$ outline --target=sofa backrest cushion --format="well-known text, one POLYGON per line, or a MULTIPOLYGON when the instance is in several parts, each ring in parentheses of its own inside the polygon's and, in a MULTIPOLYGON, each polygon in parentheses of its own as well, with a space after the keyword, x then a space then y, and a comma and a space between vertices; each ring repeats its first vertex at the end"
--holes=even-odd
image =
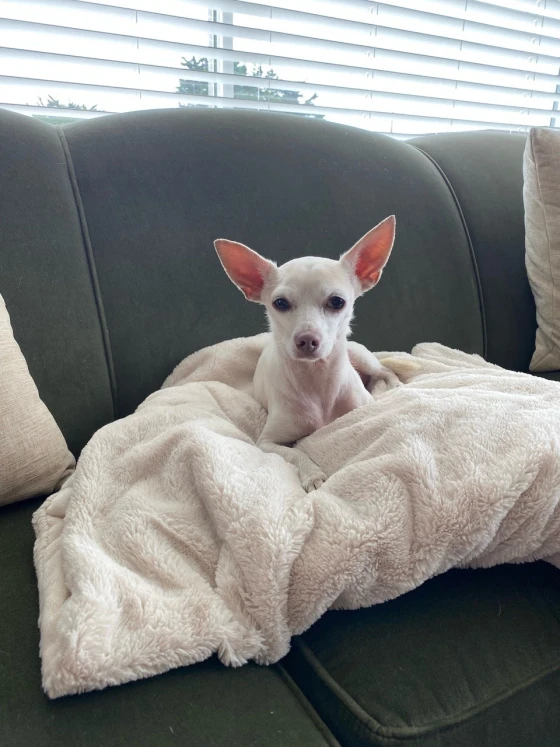
POLYGON ((75 454, 98 426, 133 411, 183 357, 202 347, 231 337, 255 334, 265 328, 263 308, 245 301, 223 272, 212 245, 217 236, 241 241, 280 263, 305 254, 336 257, 389 213, 397 215, 397 240, 381 283, 356 303, 355 338, 375 350, 408 350, 419 341, 434 341, 488 356, 492 361, 514 368, 527 369, 534 339, 535 313, 523 268, 522 138, 504 134, 480 133, 421 138, 408 143, 311 118, 222 110, 181 109, 108 116, 56 128, 20 115, 0 111, 1 202, 0 288, 11 311, 13 327, 40 392, 75 454))
POLYGON ((0 291, 10 312, 13 329, 41 397, 53 415, 73 452, 77 454, 94 431, 113 417, 113 404, 101 326, 83 234, 63 141, 57 128, 5 110, 0 110, 0 291))
POLYGON ((181 110, 118 115, 67 126, 65 131, 87 223, 110 340, 120 414, 130 413, 146 395, 159 386, 178 360, 200 348, 230 337, 254 334, 264 329, 263 309, 244 300, 225 275, 212 246, 218 236, 240 241, 280 263, 301 255, 338 256, 381 219, 392 213, 397 215, 397 239, 390 262, 378 287, 356 303, 355 337, 372 349, 410 349, 416 342, 436 340, 472 352, 483 353, 483 330, 477 278, 470 246, 455 199, 435 165, 414 146, 360 130, 305 118, 232 111, 181 110))
POLYGON ((411 142, 435 161, 457 197, 472 244, 480 278, 482 301, 485 315, 486 355, 489 361, 510 369, 527 371, 534 347, 536 324, 535 304, 528 280, 525 262, 525 241, 523 195, 523 155, 526 139, 524 135, 489 131, 440 135, 415 139, 411 142))

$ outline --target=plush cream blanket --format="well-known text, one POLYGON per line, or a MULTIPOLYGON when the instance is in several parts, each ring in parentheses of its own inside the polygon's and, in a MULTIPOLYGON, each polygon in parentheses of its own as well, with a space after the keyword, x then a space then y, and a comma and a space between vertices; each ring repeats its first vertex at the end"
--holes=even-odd
POLYGON ((73 476, 35 512, 35 558, 39 587, 43 687, 50 697, 103 688, 197 662, 216 653, 226 665, 240 665, 252 659, 262 664, 275 662, 287 653, 292 635, 303 632, 329 608, 353 609, 386 601, 455 566, 483 566, 541 558, 560 563, 560 385, 527 375, 508 372, 474 357, 433 344, 417 345, 412 355, 421 366, 405 387, 382 394, 373 404, 353 411, 298 444, 329 477, 321 489, 306 495, 293 468, 277 455, 263 453, 254 445, 267 416, 251 395, 251 380, 266 334, 252 338, 234 340, 203 350, 182 362, 160 390, 148 398, 132 416, 102 428, 84 450, 73 476))

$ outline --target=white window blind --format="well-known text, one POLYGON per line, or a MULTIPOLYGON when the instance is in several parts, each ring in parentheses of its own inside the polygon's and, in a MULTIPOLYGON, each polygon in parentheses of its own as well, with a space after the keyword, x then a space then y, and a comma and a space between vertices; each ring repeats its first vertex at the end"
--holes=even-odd
POLYGON ((560 0, 302 0, 0 0, 0 106, 56 122, 74 118, 90 118, 113 112, 186 106, 252 109, 319 117, 405 138, 417 134, 489 128, 523 132, 536 125, 560 127, 560 0))

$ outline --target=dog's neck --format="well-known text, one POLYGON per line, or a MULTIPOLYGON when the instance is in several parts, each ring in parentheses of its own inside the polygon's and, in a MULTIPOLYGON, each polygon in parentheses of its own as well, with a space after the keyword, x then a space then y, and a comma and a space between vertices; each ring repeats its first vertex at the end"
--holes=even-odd
POLYGON ((346 336, 337 340, 328 358, 313 361, 295 360, 287 355, 279 354, 280 361, 287 384, 296 391, 308 393, 322 399, 336 397, 339 389, 345 378, 344 374, 346 367, 351 366, 348 354, 346 336))

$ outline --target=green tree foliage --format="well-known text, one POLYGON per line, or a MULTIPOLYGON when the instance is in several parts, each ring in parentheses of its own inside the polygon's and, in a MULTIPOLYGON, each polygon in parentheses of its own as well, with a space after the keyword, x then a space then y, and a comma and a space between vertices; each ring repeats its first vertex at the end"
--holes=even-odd
MULTIPOLYGON (((180 79, 177 89, 177 93, 204 96, 209 96, 209 83, 202 81, 196 81, 184 79, 180 79)), ((193 56, 189 61, 183 56, 181 63, 182 66, 190 70, 208 72, 209 70, 209 62, 207 58, 200 58, 198 59, 193 56)))
MULTIPOLYGON (((263 85, 247 85, 233 84, 233 97, 237 99, 268 102, 286 103, 292 105, 312 105, 317 97, 316 92, 306 100, 298 90, 285 90, 273 87, 272 82, 279 77, 272 68, 265 71, 261 65, 254 65, 249 76, 247 66, 238 62, 234 62, 234 75, 263 79, 263 85)), ((210 82, 184 79, 180 79, 176 92, 189 95, 210 96, 210 82)), ((207 72, 211 68, 207 57, 197 58, 193 56, 189 59, 182 58, 181 65, 189 70, 207 72)), ((211 105, 189 103, 179 105, 196 108, 206 108, 211 105)), ((313 115, 306 114, 302 116, 309 116, 322 119, 324 115, 313 115)))
POLYGON ((49 108, 68 109, 78 110, 85 111, 98 111, 97 106, 88 107, 83 104, 77 104, 71 101, 67 104, 62 104, 59 100, 54 98, 50 95, 48 95, 46 104, 42 99, 38 97, 38 106, 49 108))
MULTIPOLYGON (((44 108, 65 109, 85 111, 98 111, 97 106, 88 107, 83 104, 78 104, 71 101, 66 104, 60 102, 60 100, 48 95, 46 102, 41 98, 39 97, 36 105, 44 108)), ((44 121, 50 124, 59 125, 79 121, 79 119, 75 117, 68 117, 41 115, 32 115, 37 119, 44 121)))

